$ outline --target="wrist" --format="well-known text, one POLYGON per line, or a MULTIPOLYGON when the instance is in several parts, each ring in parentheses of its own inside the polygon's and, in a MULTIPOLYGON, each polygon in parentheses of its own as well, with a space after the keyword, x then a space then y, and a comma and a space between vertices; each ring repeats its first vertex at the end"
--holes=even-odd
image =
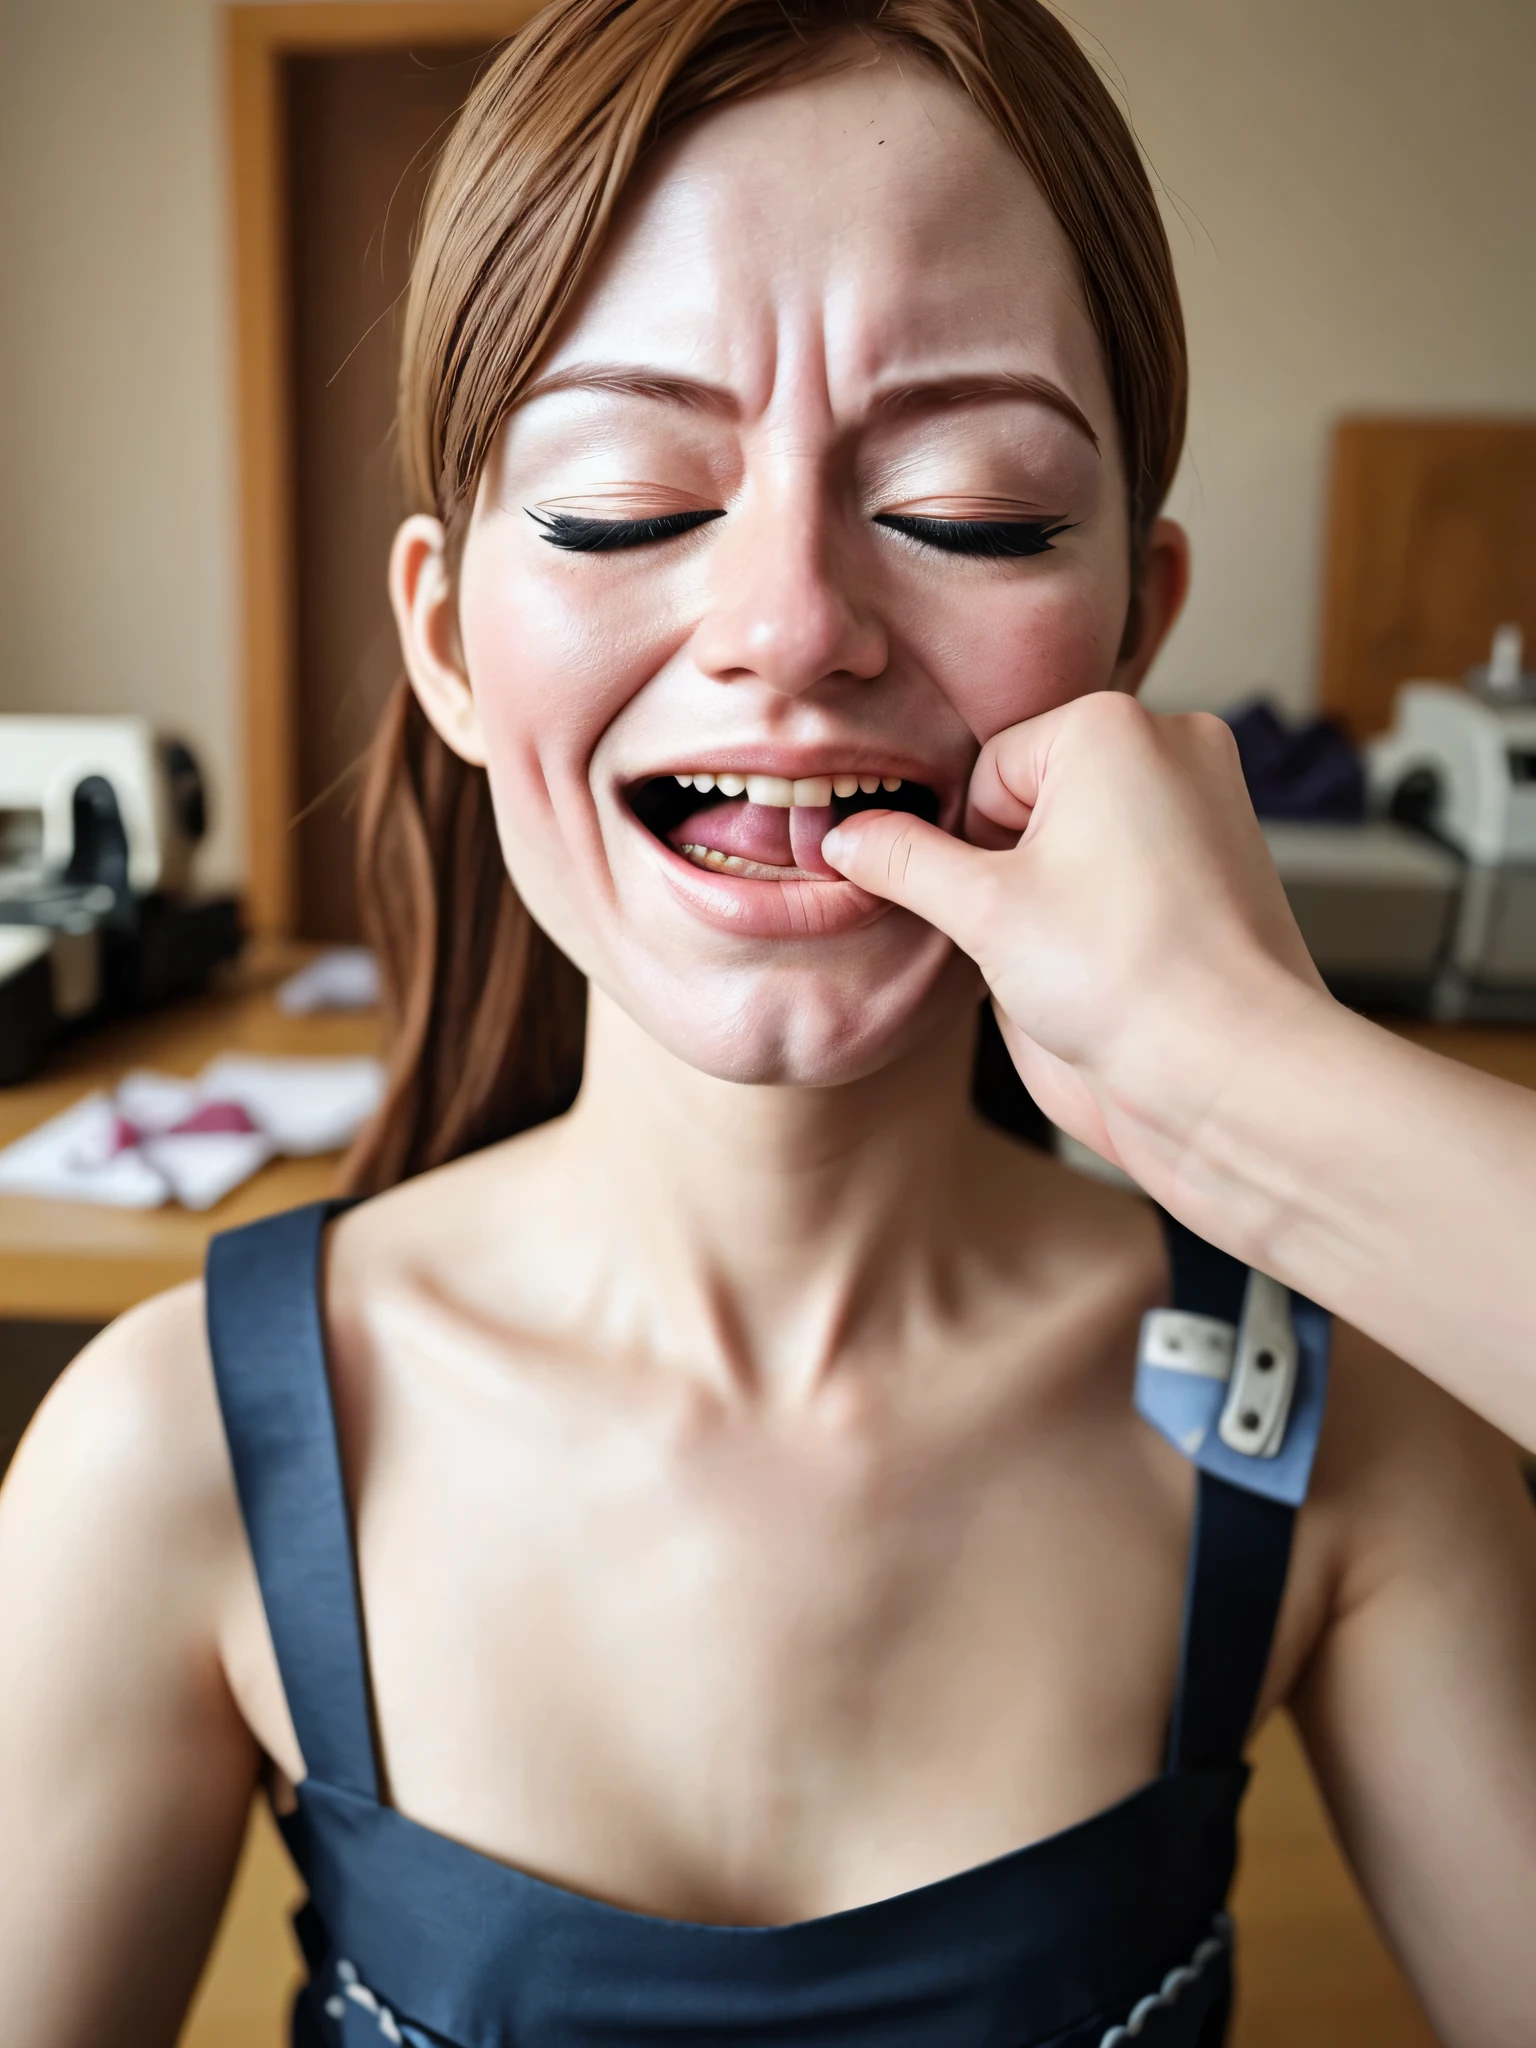
POLYGON ((1309 1076, 1332 1058, 1329 1049, 1355 1020, 1318 982, 1300 976, 1266 954, 1244 963, 1229 962, 1186 976, 1176 994, 1138 1018, 1104 1071, 1101 1094, 1105 1117, 1122 1162, 1149 1194, 1198 1232, 1257 1263, 1276 1232, 1292 1178, 1280 1165, 1297 1134, 1297 1105, 1308 1100, 1309 1076))

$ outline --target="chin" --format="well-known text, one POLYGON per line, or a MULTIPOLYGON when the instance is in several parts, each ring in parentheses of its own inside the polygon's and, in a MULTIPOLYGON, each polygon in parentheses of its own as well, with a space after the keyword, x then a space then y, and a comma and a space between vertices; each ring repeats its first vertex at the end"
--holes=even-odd
POLYGON ((901 914, 911 938, 894 961, 890 944, 845 948, 823 942, 814 952, 863 951, 864 960, 823 958, 674 973, 653 958, 642 971, 619 976, 598 973, 605 991, 667 1054, 723 1082, 761 1086, 834 1087, 856 1082, 893 1063, 976 1004, 983 990, 975 966, 938 933, 901 914))

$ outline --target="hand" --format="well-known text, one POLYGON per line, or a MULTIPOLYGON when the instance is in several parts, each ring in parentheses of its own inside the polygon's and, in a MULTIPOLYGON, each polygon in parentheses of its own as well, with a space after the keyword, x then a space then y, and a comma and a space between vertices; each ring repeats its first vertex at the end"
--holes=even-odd
POLYGON ((1100 691, 1005 731, 983 746, 970 786, 964 841, 900 812, 857 813, 822 842, 826 861, 857 884, 912 911, 950 936, 982 968, 1006 1043, 1028 1089, 1049 1118, 1158 1194, 1224 1084, 1296 1010, 1327 999, 1292 916, 1248 798, 1231 733, 1215 716, 1154 716, 1125 694, 1100 691))

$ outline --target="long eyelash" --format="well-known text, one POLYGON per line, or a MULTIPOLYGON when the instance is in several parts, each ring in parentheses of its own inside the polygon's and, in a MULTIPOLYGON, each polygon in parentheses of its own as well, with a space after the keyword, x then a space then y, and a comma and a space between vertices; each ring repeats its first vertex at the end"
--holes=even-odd
POLYGON ((1000 559, 1022 558, 1050 551, 1057 536, 1072 529, 1071 521, 956 520, 889 513, 876 515, 874 523, 945 552, 1000 559))
POLYGON ((544 513, 525 507, 546 541, 567 551, 594 552, 640 547, 677 537, 724 515, 722 510, 698 510, 639 519, 613 520, 566 513, 544 513))

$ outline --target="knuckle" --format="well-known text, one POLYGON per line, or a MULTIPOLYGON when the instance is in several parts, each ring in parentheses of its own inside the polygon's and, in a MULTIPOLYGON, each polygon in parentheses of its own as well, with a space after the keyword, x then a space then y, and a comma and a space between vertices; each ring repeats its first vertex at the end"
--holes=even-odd
POLYGON ((1094 692, 1083 701, 1090 709, 1090 714, 1096 721, 1109 726, 1134 722, 1142 710, 1135 699, 1123 691, 1112 689, 1102 689, 1094 692))
POLYGON ((1089 707, 1096 741, 1100 744, 1124 750, 1144 746, 1154 732, 1153 717, 1135 698, 1122 691, 1105 689, 1082 701, 1089 707))
POLYGON ((1234 762, 1237 758, 1236 739, 1229 724, 1217 714, 1207 711, 1185 714, 1187 729, 1194 744, 1204 752, 1234 762))

